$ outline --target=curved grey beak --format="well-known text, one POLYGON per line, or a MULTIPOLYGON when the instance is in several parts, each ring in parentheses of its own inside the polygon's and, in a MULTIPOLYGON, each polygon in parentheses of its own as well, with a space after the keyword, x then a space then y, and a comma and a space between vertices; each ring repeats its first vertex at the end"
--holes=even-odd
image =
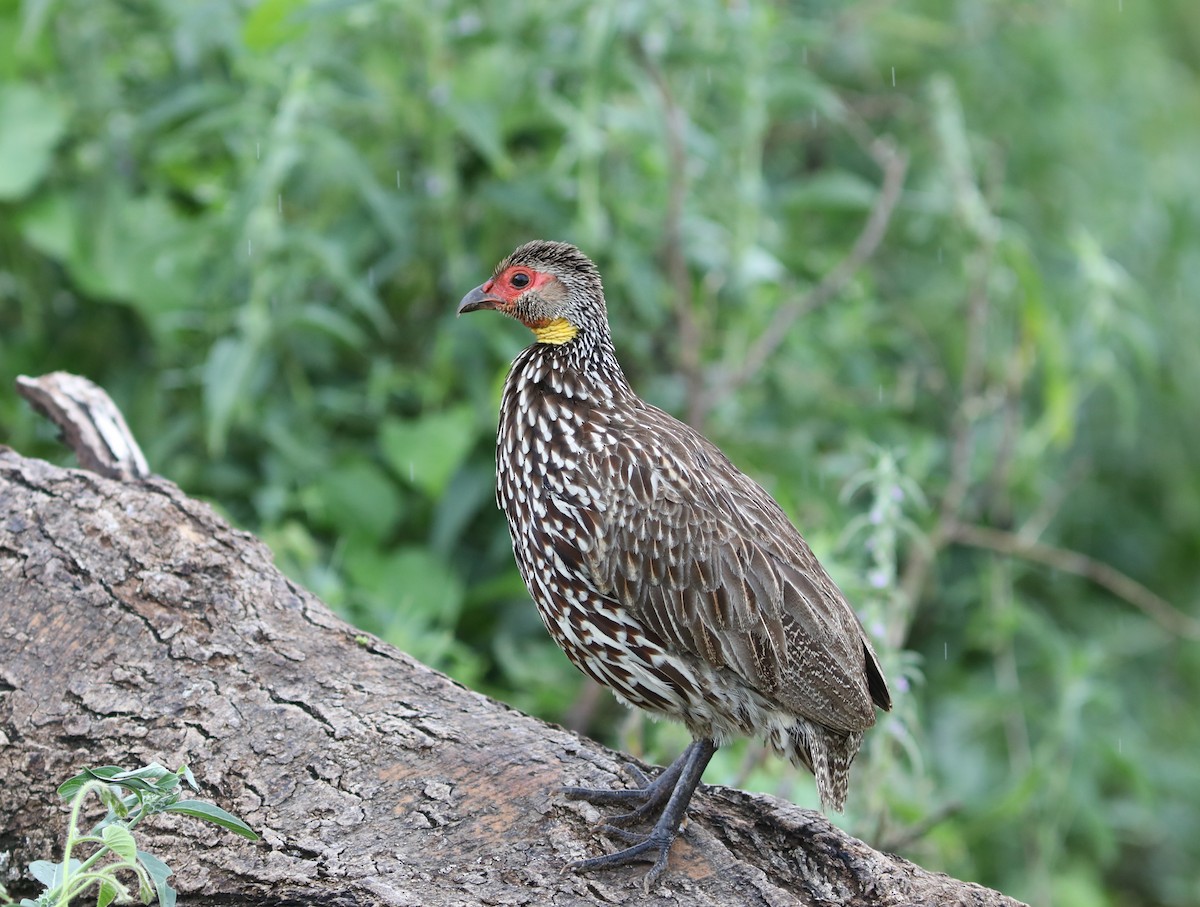
POLYGON ((464 296, 457 308, 457 315, 484 309, 494 309, 505 301, 504 300, 484 290, 484 284, 472 290, 464 296))

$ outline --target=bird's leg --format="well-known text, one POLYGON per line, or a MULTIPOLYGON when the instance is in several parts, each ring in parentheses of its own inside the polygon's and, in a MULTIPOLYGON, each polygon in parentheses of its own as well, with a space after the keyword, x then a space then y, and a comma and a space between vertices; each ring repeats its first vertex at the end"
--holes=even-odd
MULTIPOLYGON (((677 758, 651 782, 637 765, 630 763, 626 767, 634 776, 638 786, 631 789, 616 789, 567 787, 561 792, 569 799, 584 800, 594 804, 639 802, 638 812, 662 805, 669 798, 684 767, 694 749, 699 745, 699 741, 693 741, 677 758)), ((625 817, 614 817, 611 822, 625 817)))
MULTIPOLYGON (((660 874, 665 870, 671 845, 679 833, 679 827, 692 796, 708 763, 718 747, 711 739, 703 739, 694 742, 654 783, 660 783, 679 766, 664 809, 649 834, 632 833, 609 825, 600 826, 603 832, 633 843, 628 847, 615 853, 572 863, 570 868, 587 871, 614 867, 637 861, 653 860, 653 865, 644 878, 643 887, 647 892, 660 874)), ((640 807, 633 815, 644 815, 648 810, 640 807)), ((661 798, 657 792, 649 797, 661 798)))
MULTIPOLYGON (((632 770, 640 784, 638 806, 629 812, 608 817, 604 824, 612 832, 618 826, 627 826, 637 824, 647 817, 653 817, 667 803, 678 784, 679 779, 693 752, 700 745, 698 741, 693 741, 652 783, 637 766, 631 764, 627 767, 632 770)), ((630 802, 630 798, 614 798, 611 802, 630 802)))

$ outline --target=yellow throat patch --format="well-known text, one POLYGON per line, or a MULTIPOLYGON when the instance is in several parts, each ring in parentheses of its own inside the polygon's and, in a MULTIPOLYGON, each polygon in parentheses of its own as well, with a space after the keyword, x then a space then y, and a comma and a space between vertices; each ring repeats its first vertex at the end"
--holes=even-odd
POLYGON ((541 326, 532 328, 535 337, 538 342, 559 345, 566 343, 574 338, 578 333, 578 329, 565 318, 557 318, 541 326))

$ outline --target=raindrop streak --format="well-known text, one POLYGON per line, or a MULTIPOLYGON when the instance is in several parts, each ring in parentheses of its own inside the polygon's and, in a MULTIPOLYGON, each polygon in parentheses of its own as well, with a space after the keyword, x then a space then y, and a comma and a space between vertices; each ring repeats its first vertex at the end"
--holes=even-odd
POLYGON ((944 660, 948 660, 948 643, 944 641, 944 660))
POLYGON ((368 284, 371 289, 375 289, 375 281, 374 272, 373 268, 369 268, 368 273, 368 284))
POLYGON ((278 213, 282 214, 282 196, 280 193, 277 197, 277 207, 278 213))
POLYGON ((894 65, 891 69, 891 73, 892 87, 896 87, 896 77, 895 68, 894 65))
POLYGON ((414 483, 414 467, 412 461, 409 464, 409 478, 410 484, 414 483))
POLYGON ((247 239, 247 253, 248 257, 252 256, 252 240, 247 239))
POLYGON ((260 148, 260 142, 256 142, 256 159, 260 159, 261 155, 260 148))
POLYGON ((398 169, 396 172, 396 178, 397 188, 400 189, 401 187, 401 177, 400 172, 398 169))

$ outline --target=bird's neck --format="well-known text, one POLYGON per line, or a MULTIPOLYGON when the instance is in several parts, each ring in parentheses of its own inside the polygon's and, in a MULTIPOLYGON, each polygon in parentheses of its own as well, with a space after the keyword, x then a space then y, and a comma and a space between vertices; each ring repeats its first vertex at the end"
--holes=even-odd
POLYGON ((580 330, 570 341, 559 343, 538 342, 525 349, 514 361, 508 383, 545 385, 548 390, 571 393, 570 388, 589 398, 601 399, 633 393, 616 357, 609 331, 580 330))

